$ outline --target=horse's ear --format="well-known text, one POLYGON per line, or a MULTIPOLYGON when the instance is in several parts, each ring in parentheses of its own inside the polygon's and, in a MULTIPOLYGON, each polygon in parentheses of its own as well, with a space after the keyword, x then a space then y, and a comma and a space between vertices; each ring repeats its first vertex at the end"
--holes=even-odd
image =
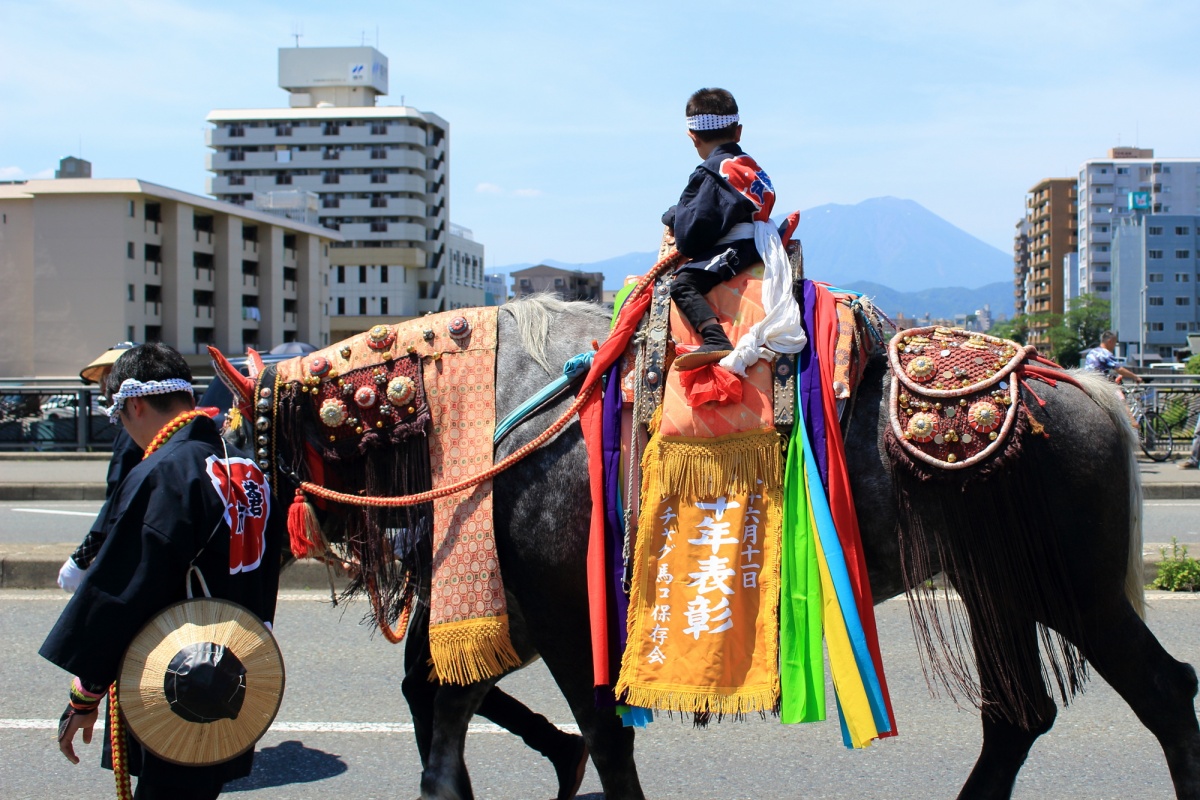
POLYGON ((261 374, 265 367, 263 360, 260 354, 257 350, 251 348, 247 350, 249 379, 255 382, 261 374))
POLYGON ((226 359, 224 355, 216 348, 210 345, 208 349, 216 373, 231 391, 239 405, 244 408, 251 407, 254 393, 254 381, 244 375, 226 359))

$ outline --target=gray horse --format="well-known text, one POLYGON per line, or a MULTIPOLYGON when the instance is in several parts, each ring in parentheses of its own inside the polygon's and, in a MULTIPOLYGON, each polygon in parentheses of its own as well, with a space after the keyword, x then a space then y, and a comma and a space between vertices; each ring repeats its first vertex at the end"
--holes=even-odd
MULTIPOLYGON (((1198 682, 1193 668, 1170 657, 1143 622, 1133 560, 1140 560, 1140 495, 1130 426, 1110 386, 1082 379, 1086 392, 1066 383, 1023 390, 1023 401, 1035 404, 1050 436, 1027 435, 1008 479, 982 479, 969 487, 932 480, 918 486, 894 477, 884 443, 886 362, 880 357, 869 363, 861 390, 843 424, 846 452, 875 602, 918 586, 942 567, 960 593, 973 636, 975 681, 958 681, 982 708, 983 746, 959 797, 1006 799, 1034 741, 1052 727, 1056 714, 1053 684, 1066 701, 1085 676, 1082 658, 1113 687, 1161 742, 1178 798, 1200 798, 1200 730, 1193 707, 1198 682), (978 539, 949 534, 970 513, 998 518, 1028 551, 1008 560, 1012 574, 1032 560, 1048 562, 1029 574, 1052 578, 1012 592, 979 573, 979 562, 1006 556, 978 539), (1039 637, 1051 657, 1039 658, 1039 637)), ((549 443, 495 479, 495 528, 514 642, 525 662, 540 654, 573 710, 608 798, 643 798, 634 760, 634 733, 610 710, 595 705, 588 624, 585 566, 590 506, 585 452, 577 420, 549 443)), ((609 317, 595 305, 538 298, 507 304, 498 316, 497 415, 504 416, 558 375, 564 362, 608 335, 609 317)), ((406 682, 422 755, 422 798, 473 798, 464 756, 468 722, 495 681, 467 686, 416 686, 406 682)), ((543 431, 570 403, 563 397, 500 443, 497 461, 543 431)), ((935 670, 951 680, 965 672, 955 652, 937 654, 935 633, 926 641, 935 670)), ((423 603, 417 602, 406 657, 410 663, 422 653, 428 625, 423 603)), ((922 631, 941 631, 944 641, 955 637, 933 620, 918 590, 912 603, 922 631)), ((300 442, 279 441, 278 457, 285 474, 302 459, 300 442)))

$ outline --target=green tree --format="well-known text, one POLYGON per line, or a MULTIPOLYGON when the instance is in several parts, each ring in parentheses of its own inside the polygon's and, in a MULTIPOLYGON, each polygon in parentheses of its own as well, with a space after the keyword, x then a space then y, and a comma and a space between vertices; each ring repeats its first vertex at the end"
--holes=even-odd
POLYGON ((1186 363, 1184 372, 1190 374, 1200 374, 1200 353, 1192 355, 1186 363))
POLYGON ((990 335, 1015 341, 1023 345, 1027 340, 1029 332, 1029 318, 1022 314, 1017 314, 1013 318, 995 322, 987 332, 990 335))
POLYGON ((1051 347, 1050 357, 1059 363, 1068 366, 1077 365, 1086 351, 1099 343, 1100 334, 1111 325, 1111 305, 1109 301, 1098 298, 1090 294, 1083 294, 1068 301, 1068 309, 1061 318, 1057 318, 1047 332, 1051 347))

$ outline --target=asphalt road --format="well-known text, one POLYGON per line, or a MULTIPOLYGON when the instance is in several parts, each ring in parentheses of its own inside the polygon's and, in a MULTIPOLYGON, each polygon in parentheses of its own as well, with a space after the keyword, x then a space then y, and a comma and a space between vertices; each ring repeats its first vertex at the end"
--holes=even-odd
MULTIPOLYGON (((639 773, 649 798, 926 798, 953 797, 974 761, 980 738, 976 713, 957 710, 952 700, 931 698, 921 673, 903 598, 877 607, 885 663, 901 734, 861 752, 842 748, 833 702, 827 722, 786 727, 771 719, 719 724, 703 732, 663 715, 637 738, 639 773)), ((401 651, 356 624, 365 606, 331 610, 318 593, 293 593, 282 596, 276 629, 288 666, 287 692, 275 726, 261 742, 254 775, 228 788, 229 795, 287 800, 415 797, 418 790, 418 760, 399 686, 401 651)), ((81 765, 71 766, 55 749, 53 727, 66 699, 67 675, 39 659, 35 651, 66 600, 58 591, 0 590, 0 640, 5 644, 0 669, 0 793, 5 799, 112 796, 111 774, 98 767, 98 743, 86 747, 81 765)), ((1161 749, 1124 703, 1097 677, 1085 695, 1060 713, 1055 729, 1037 744, 1017 784, 1017 798, 1160 798, 1173 796, 1161 749)), ((511 736, 477 723, 468 737, 467 756, 477 797, 516 800, 554 796, 551 766, 511 736)), ((1200 597, 1151 593, 1150 626, 1175 657, 1200 664, 1200 597)), ((503 688, 562 726, 573 721, 544 668, 537 664, 504 680, 503 688)), ((590 767, 580 796, 594 800, 601 798, 598 777, 590 767)))
MULTIPOLYGON (((31 543, 35 544, 76 543, 81 540, 102 504, 97 501, 30 501, 26 502, 0 502, 0 543, 31 543)), ((1145 502, 1144 540, 1148 542, 1169 542, 1173 535, 1180 543, 1200 544, 1200 500, 1155 500, 1145 502)), ((1193 555, 1200 555, 1200 549, 1193 548, 1193 555)))

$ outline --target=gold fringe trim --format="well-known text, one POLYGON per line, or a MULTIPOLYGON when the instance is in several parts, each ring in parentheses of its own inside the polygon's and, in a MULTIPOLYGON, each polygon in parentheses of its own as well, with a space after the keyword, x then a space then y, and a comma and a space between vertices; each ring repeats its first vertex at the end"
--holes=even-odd
POLYGON ((465 685, 501 675, 520 666, 521 662, 511 642, 507 614, 452 622, 430 626, 429 635, 433 667, 432 678, 443 683, 465 685))
POLYGON ((671 495, 686 499, 708 498, 727 493, 749 493, 752 489, 772 491, 782 486, 782 437, 774 428, 711 438, 677 437, 656 437, 647 449, 647 459, 655 446, 661 470, 659 499, 671 495))
POLYGON ((779 695, 778 686, 753 689, 742 689, 730 694, 719 694, 712 690, 705 691, 690 687, 652 687, 643 685, 624 688, 620 695, 623 703, 627 705, 666 711, 676 711, 686 713, 699 713, 708 712, 721 715, 733 715, 774 711, 779 695))

